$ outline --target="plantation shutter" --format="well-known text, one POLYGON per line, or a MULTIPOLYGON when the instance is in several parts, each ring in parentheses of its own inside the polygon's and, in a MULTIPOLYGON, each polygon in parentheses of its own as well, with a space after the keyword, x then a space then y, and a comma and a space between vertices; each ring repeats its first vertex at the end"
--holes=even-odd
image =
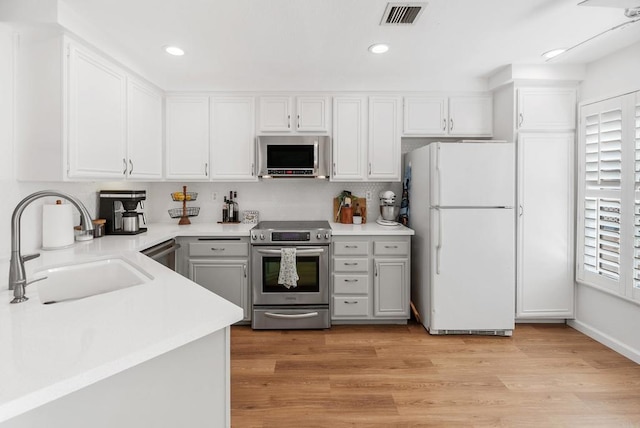
POLYGON ((640 289, 640 197, 639 199, 640 191, 640 104, 635 105, 635 181, 634 185, 635 193, 634 216, 634 239, 633 280, 633 287, 640 289))
POLYGON ((622 147, 622 111, 620 107, 611 110, 588 115, 585 119, 585 178, 587 189, 605 188, 610 189, 620 189, 621 179, 622 147))

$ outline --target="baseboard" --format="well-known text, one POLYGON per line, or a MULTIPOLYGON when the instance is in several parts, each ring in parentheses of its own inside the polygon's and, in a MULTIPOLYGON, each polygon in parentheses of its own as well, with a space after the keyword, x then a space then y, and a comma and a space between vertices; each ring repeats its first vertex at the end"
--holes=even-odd
POLYGON ((606 334, 592 327, 577 320, 568 320, 566 324, 604 345, 637 363, 640 364, 640 351, 632 348, 626 345, 606 334))
POLYGON ((568 320, 564 319, 552 318, 552 319, 530 318, 516 318, 514 323, 519 324, 519 323, 528 324, 563 324, 568 320))

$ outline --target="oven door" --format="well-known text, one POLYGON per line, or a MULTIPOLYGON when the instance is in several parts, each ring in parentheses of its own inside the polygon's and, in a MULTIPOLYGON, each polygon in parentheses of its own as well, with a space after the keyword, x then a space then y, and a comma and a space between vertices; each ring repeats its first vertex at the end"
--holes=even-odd
POLYGON ((328 290, 329 286, 328 273, 329 262, 328 251, 328 246, 302 246, 296 247, 296 266, 299 279, 296 287, 287 288, 283 285, 278 283, 278 279, 280 268, 282 246, 252 246, 252 253, 253 305, 265 305, 328 304, 328 290))

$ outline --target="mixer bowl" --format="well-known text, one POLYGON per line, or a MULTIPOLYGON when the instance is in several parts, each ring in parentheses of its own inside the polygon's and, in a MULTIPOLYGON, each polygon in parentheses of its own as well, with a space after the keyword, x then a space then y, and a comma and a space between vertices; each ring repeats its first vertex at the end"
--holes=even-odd
POLYGON ((387 205, 381 205, 380 208, 380 213, 383 219, 389 221, 396 221, 396 219, 399 213, 399 207, 395 206, 387 205))

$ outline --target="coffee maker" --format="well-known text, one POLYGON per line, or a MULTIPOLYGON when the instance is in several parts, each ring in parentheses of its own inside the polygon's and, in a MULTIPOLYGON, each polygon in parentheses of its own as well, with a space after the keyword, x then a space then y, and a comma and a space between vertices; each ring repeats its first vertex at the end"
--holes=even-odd
POLYGON ((142 221, 146 226, 146 220, 143 212, 137 211, 139 204, 141 209, 145 207, 143 201, 146 200, 146 191, 142 190, 102 190, 99 194, 99 216, 106 220, 105 229, 105 234, 118 235, 133 235, 146 232, 148 228, 140 227, 140 217, 142 217, 142 221))

